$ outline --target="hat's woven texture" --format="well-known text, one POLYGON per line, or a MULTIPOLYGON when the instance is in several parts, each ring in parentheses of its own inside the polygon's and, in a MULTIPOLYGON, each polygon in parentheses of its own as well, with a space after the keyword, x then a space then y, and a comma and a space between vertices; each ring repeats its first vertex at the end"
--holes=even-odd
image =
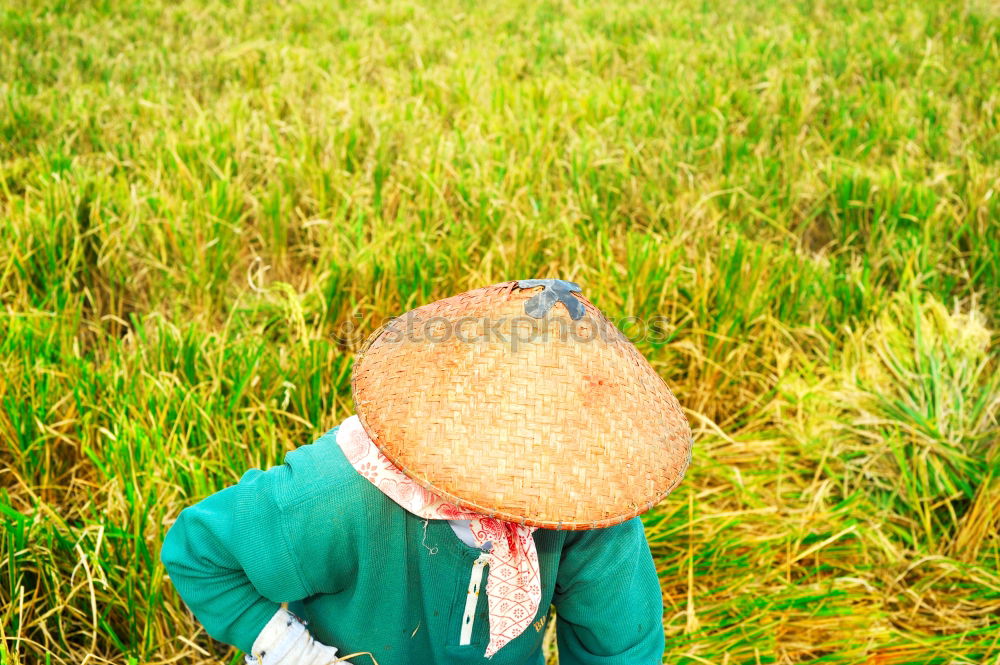
POLYGON ((638 350, 587 299, 575 294, 586 308, 583 318, 573 321, 562 303, 555 304, 541 320, 526 316, 523 304, 542 288, 523 289, 512 281, 468 292, 414 309, 372 334, 356 360, 352 380, 356 411, 369 437, 398 468, 429 490, 466 509, 541 528, 586 529, 614 525, 648 510, 679 484, 691 456, 691 431, 677 400, 638 350))

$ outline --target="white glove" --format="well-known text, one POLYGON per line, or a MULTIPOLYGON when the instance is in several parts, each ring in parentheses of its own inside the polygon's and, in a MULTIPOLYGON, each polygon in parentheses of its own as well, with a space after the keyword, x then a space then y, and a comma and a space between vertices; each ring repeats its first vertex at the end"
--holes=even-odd
POLYGON ((245 656, 246 665, 351 665, 348 661, 337 659, 337 649, 317 642, 308 631, 302 621, 282 607, 274 615, 255 640, 250 653, 245 656))

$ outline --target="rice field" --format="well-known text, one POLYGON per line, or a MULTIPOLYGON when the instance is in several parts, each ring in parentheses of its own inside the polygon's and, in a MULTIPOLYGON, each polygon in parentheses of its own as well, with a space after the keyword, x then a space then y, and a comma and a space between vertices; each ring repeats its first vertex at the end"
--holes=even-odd
POLYGON ((1000 8, 988 0, 750 0, 738 3, 538 0, 483 4, 463 1, 252 2, 11 0, 0 9, 0 664, 239 663, 240 654, 206 636, 166 580, 158 555, 163 536, 182 508, 310 441, 351 413, 349 375, 356 342, 386 318, 432 300, 511 278, 570 278, 635 340, 684 405, 695 432, 695 459, 682 487, 644 518, 664 593, 665 664, 742 665, 810 663, 1000 665, 1000 8))

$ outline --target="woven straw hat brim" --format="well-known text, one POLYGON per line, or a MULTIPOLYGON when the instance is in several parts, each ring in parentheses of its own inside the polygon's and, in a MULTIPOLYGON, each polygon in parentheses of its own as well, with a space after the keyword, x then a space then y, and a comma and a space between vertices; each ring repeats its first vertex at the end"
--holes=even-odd
POLYGON ((562 303, 555 304, 541 320, 526 316, 524 303, 543 289, 523 289, 511 282, 478 289, 419 307, 372 334, 357 357, 351 378, 356 411, 367 433, 389 460, 426 489, 468 510, 533 527, 576 530, 615 525, 648 510, 678 485, 690 460, 692 444, 690 427, 675 397, 639 351, 586 298, 574 293, 586 309, 583 317, 574 321, 562 303))

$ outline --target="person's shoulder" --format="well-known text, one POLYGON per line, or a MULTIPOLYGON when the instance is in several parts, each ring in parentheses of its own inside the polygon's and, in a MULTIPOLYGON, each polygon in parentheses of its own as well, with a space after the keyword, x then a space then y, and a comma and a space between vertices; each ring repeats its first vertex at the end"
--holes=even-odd
POLYGON ((628 543, 645 542, 645 535, 642 521, 640 517, 634 517, 618 524, 602 528, 567 532, 566 547, 579 547, 597 549, 616 548, 628 543))
POLYGON ((273 486, 275 499, 282 508, 291 508, 303 502, 326 501, 336 500, 341 502, 355 498, 361 499, 365 491, 366 481, 353 467, 344 455, 336 439, 338 427, 334 427, 313 442, 299 447, 287 453, 282 466, 271 469, 268 473, 274 473, 273 486))

